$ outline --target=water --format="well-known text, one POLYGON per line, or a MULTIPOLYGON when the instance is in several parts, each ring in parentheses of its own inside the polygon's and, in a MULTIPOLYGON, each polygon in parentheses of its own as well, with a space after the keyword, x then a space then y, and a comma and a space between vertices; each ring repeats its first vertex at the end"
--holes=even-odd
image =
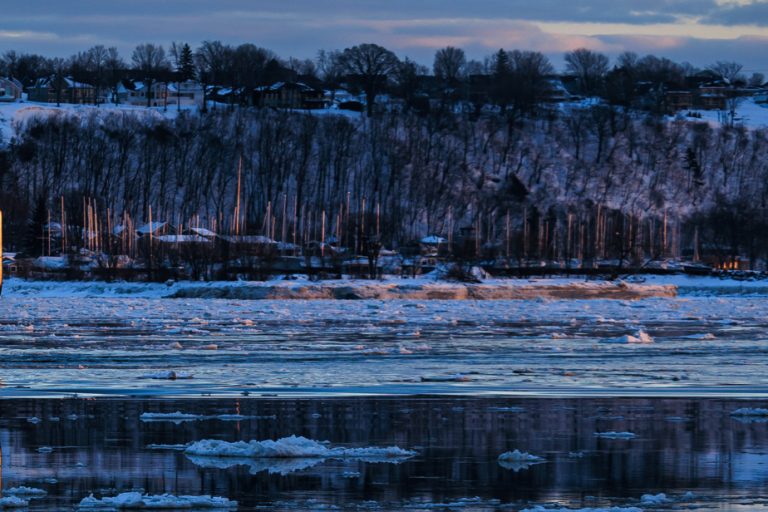
POLYGON ((536 505, 577 508, 619 506, 658 510, 759 510, 768 507, 768 423, 735 418, 730 413, 739 407, 768 407, 768 374, 763 367, 768 346, 768 298, 756 296, 697 296, 636 301, 586 300, 548 301, 249 301, 200 299, 28 297, 3 297, 0 317, 0 437, 2 490, 23 485, 47 490, 46 498, 31 500, 30 510, 71 510, 91 492, 98 498, 138 489, 151 494, 218 495, 241 502, 239 510, 318 510, 333 506, 351 510, 519 510, 536 505), (417 451, 415 458, 380 461, 356 459, 199 459, 177 450, 148 448, 150 444, 179 445, 210 438, 230 441, 275 439, 294 434, 344 447, 398 447, 417 451), (499 454, 516 449, 545 458, 545 462, 526 467, 499 463, 499 454), (141 413, 179 411, 206 417, 181 423, 140 421, 141 413), (641 502, 641 495, 663 493, 670 501, 652 506, 641 502), (633 439, 602 439, 595 432, 634 432, 633 439), (249 416, 241 421, 222 421, 222 413, 249 416))
POLYGON ((240 501, 240 510, 271 509, 317 509, 326 504, 348 509, 375 508, 390 510, 464 501, 466 510, 517 510, 533 504, 558 503, 569 507, 639 506, 642 494, 665 492, 670 500, 684 500, 657 510, 671 510, 683 506, 696 510, 755 510, 763 508, 768 487, 768 431, 765 423, 738 422, 729 413, 745 403, 722 399, 472 398, 399 397, 395 398, 161 400, 119 399, 6 400, 0 403, 0 445, 2 449, 2 489, 23 485, 47 490, 45 499, 32 500, 30 510, 69 510, 92 492, 99 498, 138 488, 152 494, 212 494, 240 501), (186 443, 208 438, 227 440, 274 439, 295 434, 348 447, 395 445, 418 451, 417 456, 403 461, 325 460, 292 461, 268 460, 204 462, 174 451, 148 449, 148 445, 186 443), (203 415, 238 414, 256 417, 239 421, 207 419, 177 423, 140 421, 141 413, 179 411, 203 415), (498 455, 514 448, 544 457, 547 462, 514 469, 498 463, 498 455), (638 436, 631 440, 599 439, 594 432, 629 431, 638 436), (38 453, 38 447, 52 447, 52 453, 38 453), (33 416, 42 420, 35 425, 26 419, 33 416))
POLYGON ((634 301, 588 300, 546 301, 265 301, 103 298, 86 299, 3 297, 0 313, 0 396, 128 395, 133 396, 235 396, 241 393, 320 396, 371 394, 489 394, 618 395, 622 394, 767 396, 768 372, 764 371, 763 357, 768 353, 768 297, 688 297, 634 301), (154 378, 170 371, 193 378, 172 381, 154 378), (626 343, 646 333, 653 343, 626 343))

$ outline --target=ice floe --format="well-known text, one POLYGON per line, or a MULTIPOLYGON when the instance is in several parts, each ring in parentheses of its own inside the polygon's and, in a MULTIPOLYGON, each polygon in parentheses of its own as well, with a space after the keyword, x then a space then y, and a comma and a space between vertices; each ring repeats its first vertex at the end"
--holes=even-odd
POLYGON ((0 498, 0 509, 11 509, 24 508, 28 506, 29 504, 28 500, 23 499, 16 496, 7 496, 9 497, 0 498))
POLYGON ((12 496, 21 496, 29 498, 44 497, 48 492, 42 489, 23 486, 20 486, 2 490, 2 494, 12 496))
POLYGON ((139 492, 125 492, 113 497, 96 498, 92 495, 82 499, 78 506, 80 510, 87 509, 149 509, 233 509, 237 508, 237 502, 222 497, 202 496, 175 496, 170 494, 156 495, 143 494, 139 492))
POLYGON ((654 494, 642 494, 640 502, 645 505, 654 505, 668 503, 671 501, 665 493, 654 494))
POLYGON ((408 458, 416 455, 415 451, 407 450, 394 446, 380 448, 376 447, 357 448, 329 447, 319 441, 308 439, 302 436, 294 435, 276 440, 227 442, 219 440, 201 440, 188 445, 184 451, 187 455, 225 457, 256 458, 354 458, 375 459, 408 458))
POLYGON ((635 433, 625 431, 624 432, 607 431, 609 432, 595 432, 594 435, 596 437, 606 439, 633 439, 637 437, 635 433))

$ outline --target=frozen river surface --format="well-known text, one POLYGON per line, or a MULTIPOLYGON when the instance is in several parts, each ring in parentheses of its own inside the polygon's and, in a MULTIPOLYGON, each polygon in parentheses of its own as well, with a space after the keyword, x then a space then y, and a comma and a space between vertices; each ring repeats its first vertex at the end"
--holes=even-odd
POLYGON ((320 396, 366 394, 451 394, 616 395, 627 394, 768 396, 768 373, 765 368, 768 343, 768 297, 752 295, 695 295, 634 301, 598 300, 469 301, 270 301, 21 295, 12 293, 0 298, 0 396, 133 395, 194 396, 286 394, 320 396))

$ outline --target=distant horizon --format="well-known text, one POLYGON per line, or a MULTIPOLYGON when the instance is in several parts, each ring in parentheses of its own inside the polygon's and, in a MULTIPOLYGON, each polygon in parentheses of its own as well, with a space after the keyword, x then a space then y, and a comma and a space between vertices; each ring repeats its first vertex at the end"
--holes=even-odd
POLYGON ((244 0, 220 0, 214 6, 199 0, 169 0, 161 3, 137 0, 128 6, 85 0, 70 4, 45 0, 31 0, 27 3, 6 5, 0 28, 0 52, 38 53, 47 57, 67 57, 96 45, 114 46, 127 61, 136 45, 149 42, 168 47, 172 41, 189 43, 195 49, 203 40, 220 40, 227 44, 251 43, 274 51, 281 58, 315 59, 319 50, 342 49, 362 43, 373 42, 431 68, 435 50, 449 45, 464 49, 468 58, 482 61, 500 48, 542 51, 560 73, 564 69, 563 54, 581 46, 607 54, 612 62, 624 51, 655 55, 702 68, 721 60, 740 62, 747 77, 756 71, 768 75, 768 0, 591 0, 587 4, 557 0, 540 0, 534 4, 521 0, 481 0, 477 2, 425 0, 418 2, 392 1, 384 5, 371 1, 331 0, 321 3, 308 0, 286 0, 277 7, 244 0))

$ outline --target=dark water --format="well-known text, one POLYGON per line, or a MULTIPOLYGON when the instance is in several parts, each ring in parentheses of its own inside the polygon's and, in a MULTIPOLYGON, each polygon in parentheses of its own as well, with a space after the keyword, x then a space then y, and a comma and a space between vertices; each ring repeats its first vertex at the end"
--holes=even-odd
POLYGON ((649 399, 374 398, 304 399, 260 398, 201 400, 44 399, 0 401, 0 439, 3 489, 24 485, 48 490, 47 498, 32 500, 30 510, 72 510, 85 495, 110 496, 137 488, 152 494, 211 494, 239 501, 241 510, 268 509, 318 509, 328 505, 352 509, 443 508, 436 504, 463 505, 463 510, 519 510, 530 504, 558 503, 568 507, 639 506, 641 494, 665 492, 672 500, 691 490, 696 497, 658 510, 702 509, 711 510, 760 510, 768 493, 768 423, 736 421, 729 413, 740 407, 765 407, 767 403, 712 399, 649 399), (287 460, 230 461, 232 467, 205 467, 178 451, 147 449, 150 444, 182 444, 202 439, 243 440, 275 439, 294 434, 346 447, 391 446, 417 450, 419 455, 405 461, 379 462, 345 459, 304 461, 295 472, 287 460), (180 423, 140 421, 141 413, 179 411, 204 415, 237 414, 256 417, 238 421, 207 419, 180 423), (500 453, 517 449, 547 458, 545 463, 519 468, 505 468, 497 460, 500 453), (599 439, 594 432, 629 431, 638 435, 634 440, 599 439), (54 449, 50 454, 37 452, 43 446, 54 449), (42 420, 35 425, 27 420, 32 416, 42 420))

